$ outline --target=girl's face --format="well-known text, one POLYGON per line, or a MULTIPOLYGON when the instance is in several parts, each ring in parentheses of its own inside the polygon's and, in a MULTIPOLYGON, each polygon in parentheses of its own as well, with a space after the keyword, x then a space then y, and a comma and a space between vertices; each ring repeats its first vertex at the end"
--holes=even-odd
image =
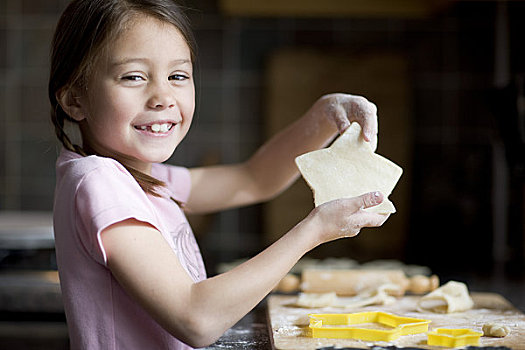
POLYGON ((188 132, 193 116, 195 104, 195 94, 190 50, 185 40, 176 27, 147 16, 141 16, 131 22, 108 50, 108 54, 97 62, 93 70, 93 76, 88 78, 87 90, 80 98, 83 118, 80 122, 84 145, 101 155, 112 157, 145 173, 150 173, 151 163, 166 161, 188 132))

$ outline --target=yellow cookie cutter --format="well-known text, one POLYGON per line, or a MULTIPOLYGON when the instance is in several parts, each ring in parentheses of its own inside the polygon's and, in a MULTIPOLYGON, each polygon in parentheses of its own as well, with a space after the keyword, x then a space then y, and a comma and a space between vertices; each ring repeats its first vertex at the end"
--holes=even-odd
POLYGON ((483 334, 475 331, 471 329, 455 329, 437 328, 427 334, 429 339, 427 341, 428 345, 432 345, 448 347, 456 347, 468 345, 479 345, 480 338, 483 334))
POLYGON ((309 326, 311 337, 318 338, 345 338, 358 339, 372 341, 390 341, 395 340, 404 335, 423 333, 428 331, 429 320, 397 316, 393 314, 378 311, 376 312, 368 312, 345 314, 309 314, 310 322, 309 326), (391 329, 377 329, 363 328, 366 323, 375 323, 384 326, 391 327, 391 329), (360 323, 363 326, 359 327, 360 323))

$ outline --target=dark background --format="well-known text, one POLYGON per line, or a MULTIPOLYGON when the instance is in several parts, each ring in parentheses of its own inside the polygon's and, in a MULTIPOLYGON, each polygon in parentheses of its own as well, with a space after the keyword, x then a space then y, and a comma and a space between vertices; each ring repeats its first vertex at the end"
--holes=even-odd
MULTIPOLYGON (((197 65, 197 110, 193 128, 169 162, 186 166, 243 161, 268 137, 267 122, 269 88, 268 71, 270 59, 283 50, 309 49, 319 52, 396 52, 406 59, 409 103, 405 106, 410 115, 410 159, 407 188, 405 232, 398 237, 396 249, 373 249, 347 257, 363 262, 379 259, 397 259, 404 262, 428 266, 444 280, 452 278, 469 282, 474 289, 499 291, 523 310, 525 235, 524 141, 525 137, 525 63, 523 37, 525 30, 525 1, 453 1, 427 2, 425 10, 392 12, 395 2, 380 2, 387 7, 376 11, 365 9, 348 14, 343 12, 306 14, 299 11, 284 12, 278 8, 269 14, 227 11, 218 0, 186 1, 199 47, 199 61, 197 65)), ((47 86, 50 42, 56 21, 67 0, 0 0, 0 211, 51 211, 54 185, 54 162, 60 147, 55 140, 48 113, 47 86)), ((191 218, 211 275, 218 264, 253 255, 269 243, 264 206, 258 205, 212 216, 191 218)), ((382 134, 394 131, 381 129, 382 105, 378 105, 380 125, 380 152, 382 134)), ((327 249, 322 251, 325 256, 345 256, 334 247, 334 255, 327 249)), ((378 238, 374 244, 381 246, 383 241, 378 238)), ((308 107, 314 100, 304 102, 308 107)), ((420 6, 422 2, 408 2, 420 6)))

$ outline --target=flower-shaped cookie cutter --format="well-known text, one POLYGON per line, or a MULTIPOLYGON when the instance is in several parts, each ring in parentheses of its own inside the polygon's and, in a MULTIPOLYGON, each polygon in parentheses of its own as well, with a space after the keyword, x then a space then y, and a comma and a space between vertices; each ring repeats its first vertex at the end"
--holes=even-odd
POLYGON ((404 335, 423 333, 428 331, 429 320, 399 316, 384 312, 377 311, 375 312, 367 312, 344 314, 309 314, 310 322, 309 326, 311 337, 318 338, 333 338, 358 339, 372 341, 390 341, 395 340, 404 335))
POLYGON ((428 338, 427 343, 428 345, 432 345, 448 347, 458 347, 468 345, 479 345, 480 338, 483 334, 475 331, 471 329, 454 329, 438 328, 433 330, 427 334, 428 338))

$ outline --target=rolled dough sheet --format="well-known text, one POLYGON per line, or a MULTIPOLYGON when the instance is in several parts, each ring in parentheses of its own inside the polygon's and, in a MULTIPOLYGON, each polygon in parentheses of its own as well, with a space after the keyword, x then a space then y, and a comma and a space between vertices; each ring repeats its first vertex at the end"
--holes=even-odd
POLYGON ((302 175, 313 191, 314 195, 315 207, 329 201, 341 198, 358 196, 368 192, 381 191, 386 199, 380 205, 365 209, 367 211, 386 214, 396 212, 393 204, 388 198, 402 174, 402 168, 391 161, 375 153, 369 142, 364 141, 361 132, 361 126, 357 123, 353 123, 330 147, 298 156, 295 161, 302 175))

